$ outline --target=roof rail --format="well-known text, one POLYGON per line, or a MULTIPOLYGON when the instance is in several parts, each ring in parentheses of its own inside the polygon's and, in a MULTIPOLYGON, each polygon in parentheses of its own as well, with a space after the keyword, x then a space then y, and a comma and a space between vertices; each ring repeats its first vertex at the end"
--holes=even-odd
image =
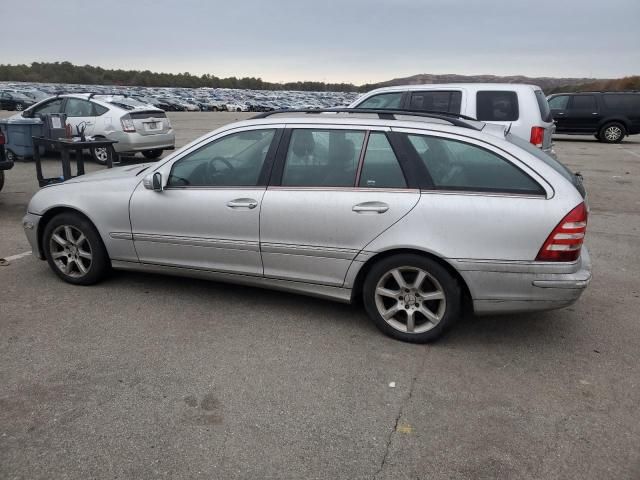
POLYGON ((366 109, 344 108, 329 108, 327 109, 284 109, 261 113, 251 118, 254 119, 260 119, 269 117, 277 114, 300 113, 310 114, 333 113, 364 114, 377 114, 380 119, 396 120, 396 115, 421 117, 422 118, 433 118, 448 122, 455 126, 477 130, 482 128, 469 122, 478 122, 478 120, 464 115, 445 112, 422 111, 418 112, 407 110, 366 109))

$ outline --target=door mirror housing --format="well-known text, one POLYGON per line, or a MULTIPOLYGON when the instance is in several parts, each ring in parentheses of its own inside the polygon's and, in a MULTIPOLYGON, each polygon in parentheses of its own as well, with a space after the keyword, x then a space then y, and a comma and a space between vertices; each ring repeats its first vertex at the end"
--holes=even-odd
POLYGON ((163 191, 162 180, 162 175, 159 171, 152 174, 145 176, 143 180, 143 184, 146 189, 153 190, 159 192, 163 191))

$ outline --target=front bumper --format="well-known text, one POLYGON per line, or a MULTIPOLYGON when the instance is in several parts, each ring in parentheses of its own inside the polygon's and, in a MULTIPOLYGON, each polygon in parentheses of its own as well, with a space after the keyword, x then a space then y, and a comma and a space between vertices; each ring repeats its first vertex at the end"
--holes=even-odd
POLYGON ((22 224, 27 238, 30 244, 32 249, 33 255, 43 260, 45 259, 44 254, 40 247, 38 239, 39 223, 42 217, 38 215, 30 213, 27 213, 23 218, 22 224))
POLYGON ((543 262, 515 263, 517 262, 472 264, 467 262, 457 266, 468 286, 471 294, 475 313, 482 314, 510 313, 556 309, 568 306, 576 302, 591 281, 591 260, 587 249, 583 247, 581 256, 576 263, 558 264, 543 262))

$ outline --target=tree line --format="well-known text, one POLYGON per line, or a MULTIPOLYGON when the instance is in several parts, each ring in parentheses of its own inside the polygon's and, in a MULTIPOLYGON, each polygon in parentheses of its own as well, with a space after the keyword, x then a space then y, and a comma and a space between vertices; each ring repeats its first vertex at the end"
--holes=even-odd
MULTIPOLYGON (((34 62, 29 65, 18 65, 0 64, 0 81, 15 81, 39 83, 63 83, 68 84, 161 87, 177 87, 198 88, 202 87, 268 90, 331 91, 350 92, 365 92, 380 86, 379 84, 370 84, 358 86, 350 83, 330 83, 310 81, 279 83, 265 82, 261 78, 249 77, 239 78, 235 77, 221 78, 211 74, 193 75, 188 72, 176 74, 134 70, 106 69, 89 65, 79 66, 65 61, 48 63, 44 62, 34 62)), ((640 76, 632 76, 619 79, 597 81, 584 84, 575 84, 545 89, 545 94, 599 90, 606 91, 617 91, 640 90, 640 76)))
POLYGON ((57 83, 91 85, 107 85, 161 87, 175 87, 198 88, 202 87, 268 90, 334 91, 347 92, 359 91, 357 86, 347 83, 331 83, 307 81, 280 83, 265 82, 261 78, 249 77, 238 78, 236 77, 220 78, 214 75, 206 74, 199 76, 186 72, 177 74, 152 72, 148 70, 140 71, 136 70, 106 69, 89 65, 79 66, 66 61, 52 63, 34 62, 29 65, 18 65, 0 64, 0 81, 14 81, 40 83, 57 83))

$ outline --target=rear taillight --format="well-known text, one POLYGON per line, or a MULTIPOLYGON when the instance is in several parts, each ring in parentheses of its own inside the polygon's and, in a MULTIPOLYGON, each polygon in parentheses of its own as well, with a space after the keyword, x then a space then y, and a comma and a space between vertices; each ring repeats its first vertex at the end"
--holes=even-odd
POLYGON ((4 134, 0 131, 0 145, 4 145, 6 142, 4 134))
POLYGON ((535 126, 531 128, 530 141, 530 143, 536 146, 537 147, 542 147, 544 138, 544 133, 545 129, 543 127, 535 126))
POLYGON ((548 237, 537 255, 536 260, 541 261, 570 262, 579 259, 581 249, 586 231, 588 213, 585 204, 581 203, 570 212, 563 219, 555 228, 548 237))
POLYGON ((135 132, 136 130, 133 120, 130 118, 125 116, 121 118, 121 124, 124 132, 135 132))

